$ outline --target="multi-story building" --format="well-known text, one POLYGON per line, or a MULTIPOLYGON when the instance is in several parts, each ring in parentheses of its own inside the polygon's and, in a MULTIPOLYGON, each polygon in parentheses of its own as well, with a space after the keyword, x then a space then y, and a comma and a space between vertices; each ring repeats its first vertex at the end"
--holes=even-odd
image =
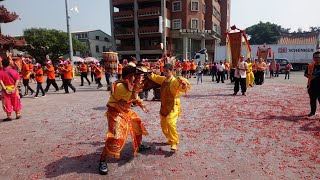
POLYGON ((87 48, 86 52, 82 55, 84 56, 88 56, 98 58, 96 59, 101 59, 102 57, 102 52, 104 52, 109 51, 109 50, 112 46, 112 37, 104 32, 100 30, 92 30, 90 31, 82 31, 72 32, 72 35, 77 39, 83 43, 87 48))
POLYGON ((114 38, 121 41, 120 45, 115 48, 122 58, 127 58, 135 55, 137 59, 146 58, 153 59, 161 57, 163 53, 172 55, 182 59, 190 59, 194 57, 194 53, 199 50, 204 48, 208 49, 209 61, 214 57, 214 50, 217 43, 220 43, 225 31, 229 24, 230 17, 221 15, 221 9, 228 9, 230 3, 222 3, 221 0, 112 0, 110 3, 111 11, 113 15, 111 29, 114 38), (226 23, 227 25, 222 26, 222 23, 226 23), (223 32, 221 32, 221 27, 223 27, 223 32))

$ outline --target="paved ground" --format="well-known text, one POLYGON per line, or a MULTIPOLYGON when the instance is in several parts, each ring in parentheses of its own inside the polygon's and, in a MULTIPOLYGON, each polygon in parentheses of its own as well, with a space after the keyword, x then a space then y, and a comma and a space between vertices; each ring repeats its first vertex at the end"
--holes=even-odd
MULTIPOLYGON (((283 75, 279 78, 267 79, 265 84, 249 89, 247 96, 230 96, 233 92, 233 85, 228 82, 224 84, 212 83, 209 77, 204 77, 204 83, 197 85, 195 79, 191 78, 192 92, 182 99, 182 113, 178 123, 178 128, 180 135, 180 142, 179 151, 173 155, 169 151, 170 147, 161 143, 166 141, 161 132, 158 113, 160 102, 146 101, 151 112, 147 114, 143 113, 139 108, 134 108, 141 116, 150 134, 144 139, 146 143, 152 146, 152 150, 140 153, 137 157, 133 159, 130 140, 125 148, 119 161, 109 161, 110 172, 108 176, 101 176, 97 173, 99 157, 103 147, 106 128, 106 121, 104 115, 109 94, 104 89, 98 90, 92 86, 79 87, 79 81, 75 82, 78 92, 69 94, 48 92, 47 97, 35 99, 29 98, 23 98, 23 119, 9 122, 0 122, 0 179, 45 179, 49 178, 62 179, 162 179, 170 178, 179 179, 320 179, 320 126, 319 115, 309 119, 304 117, 309 111, 308 97, 305 84, 306 80, 301 73, 293 73, 290 80, 284 80, 283 75)), ((0 113, 1 118, 5 117, 5 113, 0 113)))

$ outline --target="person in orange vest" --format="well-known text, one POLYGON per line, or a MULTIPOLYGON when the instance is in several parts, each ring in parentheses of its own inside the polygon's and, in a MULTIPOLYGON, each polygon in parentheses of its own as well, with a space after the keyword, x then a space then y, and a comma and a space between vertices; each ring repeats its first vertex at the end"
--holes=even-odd
POLYGON ((123 67, 121 63, 118 63, 118 70, 117 75, 118 79, 121 79, 122 77, 122 71, 123 67))
POLYGON ((25 92, 24 96, 28 96, 28 90, 32 91, 31 92, 31 96, 34 92, 34 90, 29 86, 29 82, 30 76, 32 72, 29 69, 29 60, 26 58, 22 60, 22 64, 23 63, 21 71, 21 75, 23 79, 23 84, 25 88, 25 92))
POLYGON ((101 65, 99 64, 101 63, 97 63, 95 67, 95 71, 96 75, 95 78, 96 76, 96 80, 98 84, 97 90, 98 89, 99 89, 104 86, 101 84, 102 75, 103 73, 103 69, 101 65))
POLYGON ((187 67, 187 78, 188 80, 191 76, 190 72, 191 68, 191 64, 188 59, 187 61, 186 59, 187 67))
POLYGON ((49 89, 52 83, 53 87, 54 85, 55 91, 55 92, 59 91, 59 88, 57 84, 56 85, 55 74, 55 70, 53 66, 51 61, 49 61, 46 63, 46 67, 44 67, 44 69, 47 75, 47 84, 45 90, 45 92, 48 92, 49 89))
POLYGON ((310 104, 311 112, 306 116, 310 117, 315 115, 317 106, 317 99, 320 103, 320 51, 318 51, 313 54, 313 63, 309 64, 308 68, 305 71, 304 75, 307 79, 308 77, 308 85, 307 85, 309 97, 310 99, 310 104))
POLYGON ((159 62, 159 64, 161 76, 164 76, 164 64, 162 59, 160 59, 159 62))
POLYGON ((43 71, 41 67, 41 64, 37 63, 35 66, 35 75, 37 84, 36 93, 34 97, 34 98, 38 98, 39 91, 40 89, 42 93, 42 97, 45 97, 45 92, 42 86, 43 80, 43 75, 44 77, 43 71))
POLYGON ((91 83, 90 82, 88 78, 87 79, 87 75, 88 71, 87 66, 84 62, 85 61, 81 61, 79 67, 81 74, 81 85, 79 86, 83 86, 83 82, 85 78, 86 79, 88 83, 89 87, 91 83))
POLYGON ((31 59, 29 59, 29 71, 31 72, 30 77, 30 82, 34 81, 35 82, 36 82, 35 78, 35 74, 33 64, 31 63, 33 63, 31 59))
POLYGON ((195 73, 197 65, 196 64, 192 58, 190 65, 190 77, 193 76, 195 76, 195 73))
POLYGON ((145 59, 145 63, 144 61, 146 67, 149 69, 151 68, 150 63, 149 64, 148 59, 145 59))
POLYGON ((63 73, 64 65, 64 61, 60 61, 58 68, 58 72, 60 76, 62 83, 60 87, 60 90, 64 89, 64 71, 63 73))
POLYGON ((62 70, 63 70, 64 74, 64 80, 63 84, 64 84, 65 93, 69 93, 68 87, 69 87, 75 92, 76 92, 76 88, 71 84, 71 82, 73 78, 73 73, 72 75, 73 69, 71 64, 72 63, 68 60, 64 62, 64 66, 62 70))
POLYGON ((183 60, 182 67, 182 76, 185 78, 187 78, 187 73, 188 67, 187 69, 188 64, 187 66, 187 61, 185 60, 183 60))
POLYGON ((92 61, 89 66, 90 74, 91 78, 91 82, 95 81, 94 80, 95 75, 95 71, 94 67, 95 65, 93 61, 92 61))

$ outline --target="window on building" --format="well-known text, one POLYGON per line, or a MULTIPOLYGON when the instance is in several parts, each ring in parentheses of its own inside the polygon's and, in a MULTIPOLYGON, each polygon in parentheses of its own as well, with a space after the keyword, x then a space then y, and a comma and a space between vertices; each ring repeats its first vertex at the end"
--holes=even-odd
POLYGON ((202 20, 202 29, 205 30, 205 20, 202 20))
POLYGON ((99 53, 100 51, 99 52, 99 47, 100 46, 96 45, 96 52, 99 53))
POLYGON ((174 29, 181 29, 181 19, 174 19, 172 20, 173 28, 174 29))
POLYGON ((86 32, 85 34, 85 38, 88 38, 88 34, 86 32))
POLYGON ((86 38, 85 37, 84 33, 82 33, 81 36, 82 39, 86 38))
POLYGON ((104 41, 108 41, 108 38, 106 37, 105 36, 104 41))
POLYGON ((103 46, 103 52, 106 52, 107 51, 106 46, 103 46))
POLYGON ((199 25, 198 24, 198 19, 191 19, 191 29, 198 29, 199 25))
POLYGON ((99 40, 101 38, 98 36, 96 36, 96 40, 99 40))
POLYGON ((183 10, 182 9, 182 2, 180 1, 173 1, 172 4, 172 12, 175 12, 183 10))
POLYGON ((203 7, 203 12, 205 15, 206 11, 206 4, 204 2, 203 7))
POLYGON ((192 0, 191 3, 191 11, 199 11, 199 1, 197 0, 192 0))

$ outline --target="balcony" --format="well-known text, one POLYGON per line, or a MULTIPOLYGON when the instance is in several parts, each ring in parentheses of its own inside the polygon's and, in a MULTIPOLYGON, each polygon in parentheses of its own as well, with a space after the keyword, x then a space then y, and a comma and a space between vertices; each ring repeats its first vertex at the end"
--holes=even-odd
POLYGON ((160 16, 161 14, 161 8, 157 7, 149 7, 151 8, 139 9, 138 12, 138 16, 140 17, 155 16, 160 16))
POLYGON ((128 28, 126 29, 116 30, 115 33, 114 33, 117 38, 126 38, 134 36, 134 28, 128 28))
POLYGON ((118 7, 116 6, 126 4, 130 4, 134 3, 134 0, 112 0, 113 6, 118 7))
POLYGON ((161 45, 156 45, 152 46, 144 46, 139 49, 143 50, 161 50, 161 45))
POLYGON ((133 46, 121 46, 116 49, 119 51, 134 51, 135 49, 135 47, 133 46))
POLYGON ((156 34, 161 34, 159 31, 159 27, 141 27, 143 28, 139 28, 139 35, 143 35, 156 34))
POLYGON ((133 19, 133 11, 121 11, 119 12, 114 12, 113 15, 114 21, 118 21, 127 19, 129 20, 133 19))

